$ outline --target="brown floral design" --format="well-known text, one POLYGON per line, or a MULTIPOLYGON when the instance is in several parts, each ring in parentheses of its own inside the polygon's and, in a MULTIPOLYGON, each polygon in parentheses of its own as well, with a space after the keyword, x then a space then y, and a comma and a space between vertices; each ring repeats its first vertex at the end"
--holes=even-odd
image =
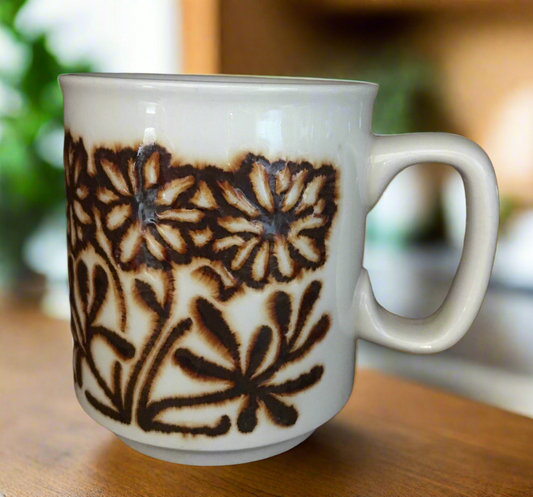
MULTIPOLYGON (((194 257, 222 262, 227 270, 237 278, 237 283, 257 288, 264 286, 271 277, 281 282, 291 281, 304 269, 316 269, 326 261, 326 239, 336 210, 335 197, 336 170, 327 164, 315 169, 311 164, 280 161, 271 163, 263 157, 248 154, 236 172, 226 172, 212 166, 197 169, 189 165, 172 166, 170 153, 156 143, 134 148, 124 148, 117 151, 99 147, 94 154, 96 175, 78 189, 68 188, 75 194, 90 195, 87 208, 83 211, 77 198, 71 200, 72 211, 82 216, 81 222, 89 222, 83 212, 95 210, 101 215, 103 231, 113 247, 113 256, 123 270, 134 270, 142 264, 157 268, 168 268, 170 264, 189 264, 194 257)), ((76 233, 84 231, 78 227, 76 233)))
POLYGON ((87 240, 91 238, 93 223, 92 213, 90 209, 90 199, 89 195, 87 169, 88 156, 81 138, 76 142, 69 133, 65 136, 64 152, 65 174, 65 179, 67 203, 67 238, 69 250, 73 253, 78 253, 85 245, 87 240))
MULTIPOLYGON (((157 416, 167 409, 216 404, 241 399, 241 406, 237 421, 238 430, 243 433, 252 432, 258 423, 257 412, 260 407, 264 408, 269 418, 278 426, 287 427, 294 425, 298 418, 298 411, 293 405, 286 403, 285 398, 301 392, 315 385, 321 379, 325 367, 318 365, 292 379, 276 383, 275 376, 280 370, 304 358, 314 346, 324 339, 332 325, 329 315, 324 314, 302 335, 320 295, 322 284, 314 280, 306 289, 300 302, 296 319, 292 315, 292 297, 284 292, 276 292, 271 295, 267 303, 268 313, 274 323, 274 330, 268 325, 261 326, 254 332, 246 353, 246 362, 243 369, 241 354, 242 347, 237 336, 225 319, 222 311, 207 300, 199 297, 195 302, 192 314, 204 341, 212 346, 223 359, 231 360, 232 368, 208 360, 188 349, 180 347, 172 352, 173 345, 192 324, 192 320, 183 321, 168 335, 147 377, 154 378, 167 354, 171 353, 172 361, 191 377, 199 381, 220 384, 220 390, 195 396, 173 397, 150 402, 151 380, 145 383, 139 404, 138 419, 143 428, 166 432, 181 431, 183 427, 157 421, 157 416), (275 349, 274 354, 270 354, 271 348, 275 349)), ((229 428, 229 418, 225 415, 218 421, 217 429, 229 428)))
POLYGON ((337 170, 331 165, 314 166, 306 162, 270 161, 250 153, 231 172, 212 165, 195 166, 173 163, 170 152, 156 142, 135 147, 97 147, 89 158, 82 139, 75 139, 67 131, 64 152, 67 201, 71 327, 74 340, 74 380, 89 404, 103 415, 123 424, 137 423, 141 430, 218 437, 228 432, 234 423, 241 433, 251 433, 258 424, 261 409, 276 426, 289 427, 298 422, 298 408, 288 398, 316 385, 324 374, 324 366, 318 364, 286 380, 277 375, 289 365, 295 365, 326 337, 332 323, 327 313, 311 321, 323 284, 315 278, 300 295, 279 290, 268 294, 262 326, 248 330, 233 329, 224 303, 252 288, 258 289, 275 282, 279 285, 294 280, 306 271, 314 271, 327 261, 327 239, 336 211, 337 170), (152 397, 163 364, 189 377, 194 384, 211 383, 210 393, 188 396, 178 395, 160 399, 152 397), (229 402, 240 402, 239 413, 234 421, 225 413, 205 424, 164 422, 164 411, 192 407, 223 406, 229 402), (179 301, 177 290, 182 266, 209 292, 185 297, 193 299, 187 316, 175 316, 179 301), (135 346, 130 336, 132 305, 150 319, 143 322, 148 328, 142 344, 135 346), (95 340, 104 342, 113 355, 109 371, 103 371, 92 351, 95 340), (220 356, 220 361, 211 360, 181 342, 193 334, 220 356), (118 316, 116 328, 102 324, 106 314, 118 316), (98 385, 89 388, 83 377, 89 372, 98 385), (243 332, 252 338, 244 341, 243 332))
POLYGON ((163 147, 154 144, 140 147, 138 151, 126 148, 116 152, 101 147, 95 153, 98 186, 93 189, 96 207, 102 214, 103 229, 113 246, 113 255, 124 270, 135 268, 144 263, 154 267, 161 267, 172 261, 180 264, 189 263, 192 255, 189 246, 202 247, 211 239, 212 233, 203 221, 205 211, 218 207, 205 182, 197 181, 192 168, 173 168, 170 164, 170 155, 163 147))
POLYGON ((311 164, 280 161, 271 163, 262 157, 249 154, 239 169, 227 179, 216 181, 225 202, 223 213, 215 220, 218 227, 216 238, 213 242, 214 257, 219 257, 225 264, 227 268, 252 287, 262 287, 271 273, 277 281, 288 281, 296 277, 303 268, 315 269, 325 262, 325 240, 335 212, 335 170, 330 166, 325 165, 315 169, 311 164))

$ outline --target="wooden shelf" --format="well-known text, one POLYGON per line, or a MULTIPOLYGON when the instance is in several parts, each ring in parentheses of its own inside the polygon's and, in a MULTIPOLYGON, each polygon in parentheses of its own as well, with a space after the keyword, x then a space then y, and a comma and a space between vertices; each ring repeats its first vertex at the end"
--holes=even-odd
POLYGON ((424 11, 440 10, 439 11, 452 9, 489 8, 493 10, 508 6, 516 6, 516 3, 509 0, 505 0, 498 2, 491 0, 303 0, 303 1, 320 7, 324 9, 336 11, 424 11))

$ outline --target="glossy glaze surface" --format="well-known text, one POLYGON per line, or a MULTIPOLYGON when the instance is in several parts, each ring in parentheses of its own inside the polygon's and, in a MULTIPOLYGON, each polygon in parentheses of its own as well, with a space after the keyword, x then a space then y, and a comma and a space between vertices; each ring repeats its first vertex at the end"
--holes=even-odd
POLYGON ((451 345, 464 334, 479 309, 490 273, 497 227, 497 194, 490 160, 468 141, 447 135, 434 135, 382 138, 371 134, 372 107, 378 87, 365 83, 247 77, 83 76, 70 75, 60 78, 65 98, 65 156, 69 227, 69 255, 76 392, 82 406, 94 419, 124 438, 148 446, 202 452, 241 450, 269 446, 300 438, 331 418, 347 402, 352 386, 357 335, 396 348, 417 352, 435 352, 451 345), (429 160, 447 162, 458 168, 465 179, 473 217, 464 260, 447 304, 437 315, 417 323, 390 314, 375 302, 362 262, 366 215, 395 174, 408 165, 429 160))

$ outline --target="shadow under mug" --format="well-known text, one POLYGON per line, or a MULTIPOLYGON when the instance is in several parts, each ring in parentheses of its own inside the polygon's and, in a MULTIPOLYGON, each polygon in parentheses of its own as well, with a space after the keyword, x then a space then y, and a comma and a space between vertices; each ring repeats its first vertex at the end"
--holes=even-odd
POLYGON ((470 327, 484 299, 494 258, 498 225, 498 193, 493 169, 485 152, 464 137, 438 133, 380 136, 371 133, 372 109, 378 85, 349 81, 254 77, 75 74, 59 77, 64 96, 66 137, 64 150, 68 225, 69 273, 76 394, 85 412, 136 450, 167 461, 203 465, 234 464, 266 458, 294 447, 337 413, 349 398, 353 384, 357 338, 413 353, 434 353, 454 345, 470 327), (366 217, 394 176, 409 165, 428 162, 448 163, 458 170, 465 184, 468 218, 463 255, 453 284, 441 308, 423 320, 406 319, 386 311, 374 298, 367 272, 362 266, 366 217))

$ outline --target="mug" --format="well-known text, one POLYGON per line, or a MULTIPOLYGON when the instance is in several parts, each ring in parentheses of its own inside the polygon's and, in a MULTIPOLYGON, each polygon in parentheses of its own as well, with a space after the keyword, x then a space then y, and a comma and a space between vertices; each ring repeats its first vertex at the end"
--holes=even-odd
POLYGON ((376 136, 371 131, 373 105, 379 87, 375 84, 349 81, 258 77, 110 74, 61 75, 66 133, 64 150, 68 227, 68 255, 75 393, 82 407, 91 417, 137 451, 162 460, 198 465, 217 465, 241 463, 269 457, 294 447, 339 412, 352 392, 358 338, 407 352, 434 353, 449 348, 463 336, 477 315, 486 291, 495 253, 499 215, 497 185, 491 162, 481 148, 463 137, 439 133, 376 136), (460 173, 465 184, 468 217, 462 258, 449 294, 440 308, 426 319, 410 319, 392 314, 376 302, 366 270, 362 267, 366 216, 396 174, 414 163, 448 163, 460 173))

